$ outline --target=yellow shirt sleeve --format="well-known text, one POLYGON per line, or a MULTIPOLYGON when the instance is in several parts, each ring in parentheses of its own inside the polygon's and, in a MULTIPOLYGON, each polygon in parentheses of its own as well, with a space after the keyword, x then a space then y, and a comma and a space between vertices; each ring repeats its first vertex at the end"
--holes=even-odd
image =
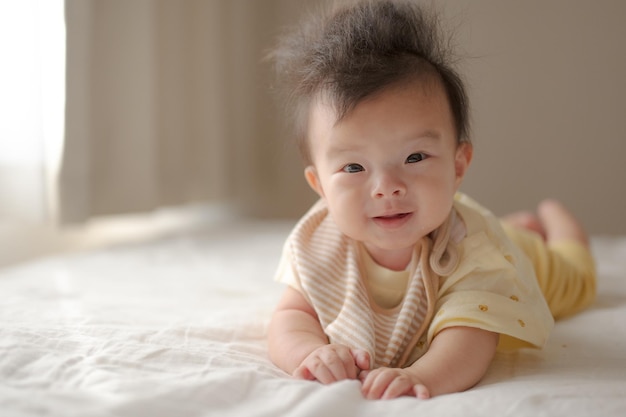
POLYGON ((497 219, 463 196, 457 204, 457 209, 466 225, 467 235, 459 244, 459 265, 450 276, 441 278, 435 316, 428 330, 427 344, 442 330, 449 327, 462 326, 473 327, 495 332, 501 334, 499 348, 504 349, 528 346, 541 347, 545 344, 554 324, 550 311, 538 285, 532 265, 527 257, 506 236, 497 219))

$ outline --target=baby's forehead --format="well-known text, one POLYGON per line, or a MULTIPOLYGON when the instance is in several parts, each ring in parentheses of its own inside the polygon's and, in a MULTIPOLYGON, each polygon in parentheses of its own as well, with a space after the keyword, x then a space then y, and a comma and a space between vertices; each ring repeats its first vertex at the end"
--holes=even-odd
MULTIPOLYGON (((353 121, 355 117, 369 126, 376 128, 378 119, 384 124, 385 119, 395 118, 393 113, 382 114, 372 109, 386 108, 399 101, 403 104, 393 107, 399 111, 417 104, 418 111, 426 109, 438 109, 430 114, 444 117, 438 124, 438 128, 449 129, 456 132, 454 116, 451 110, 450 101, 444 85, 440 78, 426 77, 416 77, 401 82, 396 82, 351 102, 349 106, 342 106, 341 97, 331 91, 322 91, 313 96, 302 108, 301 119, 303 128, 299 146, 306 164, 312 164, 315 155, 326 151, 328 141, 324 139, 345 133, 343 129, 348 121, 353 121), (369 115, 363 118, 363 114, 369 115), (367 123, 371 121, 375 124, 367 123)), ((413 131, 428 130, 429 126, 408 126, 413 131)), ((348 131, 351 135, 356 132, 352 128, 348 131)), ((455 133, 453 141, 457 141, 455 133)), ((420 117, 415 117, 416 123, 420 117)))
POLYGON ((455 126, 446 95, 442 88, 434 88, 424 83, 413 83, 408 85, 397 85, 365 98, 343 115, 339 114, 335 105, 328 97, 321 96, 310 105, 308 131, 309 147, 314 153, 326 148, 336 146, 339 141, 343 150, 347 144, 359 144, 363 140, 376 139, 405 138, 411 140, 445 136, 455 140, 455 126))
POLYGON ((322 123, 333 126, 339 124, 343 119, 347 118, 358 109, 385 96, 387 97, 395 95, 405 94, 409 91, 414 92, 412 99, 416 101, 423 101, 442 100, 449 104, 444 84, 439 77, 427 76, 420 76, 398 81, 382 87, 366 95, 346 101, 344 95, 338 92, 323 90, 315 94, 309 102, 307 114, 307 121, 309 126, 313 123, 322 123))

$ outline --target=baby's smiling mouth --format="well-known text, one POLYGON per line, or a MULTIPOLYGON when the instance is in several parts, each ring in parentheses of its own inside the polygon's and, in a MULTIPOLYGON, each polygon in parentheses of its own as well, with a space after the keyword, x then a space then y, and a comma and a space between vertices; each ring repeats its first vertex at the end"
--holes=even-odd
POLYGON ((401 212, 403 213, 398 213, 387 215, 373 217, 373 220, 378 226, 389 229, 395 229, 400 227, 406 224, 412 216, 413 212, 401 212))
POLYGON ((377 216, 374 218, 379 219, 386 220, 399 219, 403 218, 411 214, 412 213, 396 213, 396 214, 381 216, 377 216))

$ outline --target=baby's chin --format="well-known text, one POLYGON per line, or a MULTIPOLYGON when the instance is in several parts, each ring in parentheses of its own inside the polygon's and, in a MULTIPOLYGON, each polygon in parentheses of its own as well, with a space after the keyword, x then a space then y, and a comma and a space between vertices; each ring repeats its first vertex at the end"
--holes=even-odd
POLYGON ((381 228, 375 225, 364 225, 360 228, 343 228, 338 225, 340 231, 346 236, 355 241, 359 242, 367 248, 369 252, 377 251, 378 252, 389 252, 414 251, 416 246, 420 246, 425 236, 430 234, 426 231, 418 231, 411 227, 388 229, 381 228), (412 229, 411 233, 406 231, 412 229))
POLYGON ((364 241, 362 243, 369 253, 374 259, 382 257, 389 259, 405 258, 409 261, 412 257, 414 252, 419 250, 422 243, 422 239, 415 240, 409 240, 404 242, 364 241))
POLYGON ((366 247, 376 248, 378 251, 382 251, 391 253, 398 252, 413 252, 420 247, 422 242, 422 238, 415 240, 409 240, 405 242, 383 242, 377 244, 373 242, 370 244, 365 244, 366 247))

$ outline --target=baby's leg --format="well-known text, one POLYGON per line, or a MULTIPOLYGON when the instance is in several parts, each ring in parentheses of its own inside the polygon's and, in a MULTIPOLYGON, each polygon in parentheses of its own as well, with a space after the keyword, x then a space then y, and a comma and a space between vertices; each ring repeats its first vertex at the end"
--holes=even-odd
POLYGON ((538 213, 539 219, 545 231, 545 238, 548 243, 555 243, 561 241, 575 241, 583 244, 588 247, 589 245, 589 239, 581 223, 576 218, 563 204, 556 200, 544 200, 538 207, 538 213))
POLYGON ((574 215, 559 202, 554 200, 545 200, 537 207, 537 213, 521 212, 504 217, 502 221, 507 234, 529 257, 533 264, 539 285, 555 318, 567 316, 579 311, 589 305, 595 297, 596 284, 594 263, 589 246, 589 242, 586 232, 574 215))
POLYGON ((541 221, 535 213, 528 211, 520 211, 513 213, 509 214, 501 218, 501 221, 505 224, 513 227, 519 229, 528 230, 534 232, 538 234, 546 241, 546 232, 541 221))
POLYGON ((529 230, 538 234, 548 243, 552 243, 564 240, 579 242, 589 247, 588 237, 582 225, 576 218, 563 204, 556 200, 548 199, 541 202, 537 209, 537 214, 527 211, 522 211, 510 214, 501 218, 504 223, 517 228, 529 230))

